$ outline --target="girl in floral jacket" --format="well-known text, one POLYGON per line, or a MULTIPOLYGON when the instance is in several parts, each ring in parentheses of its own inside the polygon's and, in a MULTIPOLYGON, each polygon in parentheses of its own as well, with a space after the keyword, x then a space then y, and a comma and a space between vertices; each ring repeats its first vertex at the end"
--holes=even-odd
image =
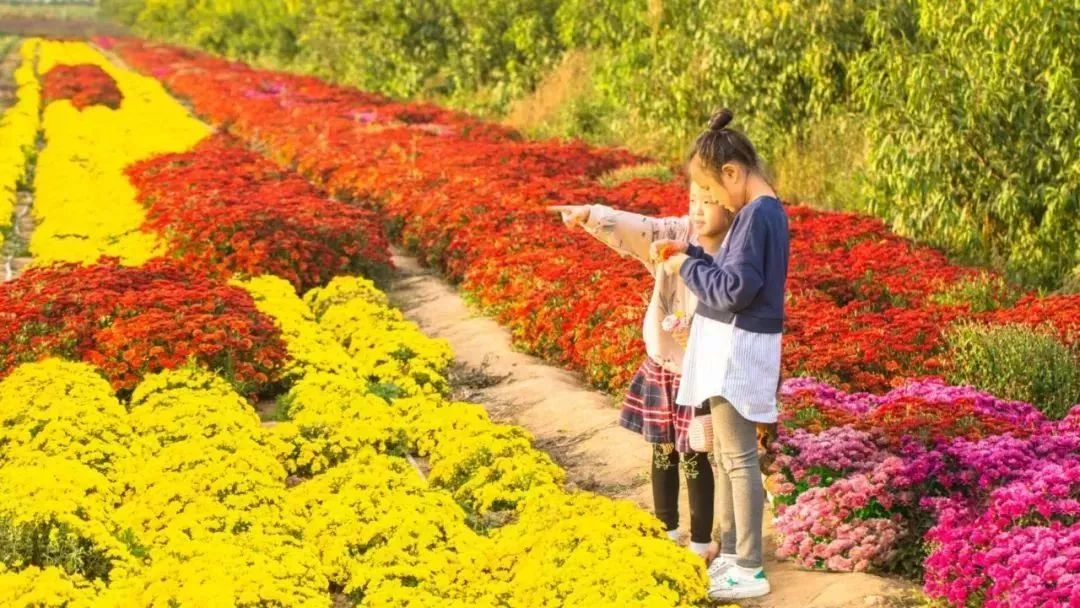
POLYGON ((632 380, 620 414, 619 425, 643 436, 653 447, 651 478, 656 516, 665 524, 670 538, 677 541, 679 521, 678 502, 681 470, 686 479, 690 508, 691 549, 702 557, 709 558, 714 506, 714 475, 706 453, 692 451, 687 434, 689 425, 696 412, 694 407, 677 406, 675 402, 690 319, 697 305, 697 299, 678 276, 664 272, 661 262, 650 259, 650 246, 659 240, 673 240, 702 247, 706 251, 718 251, 731 221, 731 214, 692 184, 689 215, 680 217, 655 218, 616 210, 601 205, 557 206, 549 209, 560 214, 568 227, 579 226, 621 254, 638 260, 651 272, 655 282, 644 320, 643 333, 647 356, 632 380))

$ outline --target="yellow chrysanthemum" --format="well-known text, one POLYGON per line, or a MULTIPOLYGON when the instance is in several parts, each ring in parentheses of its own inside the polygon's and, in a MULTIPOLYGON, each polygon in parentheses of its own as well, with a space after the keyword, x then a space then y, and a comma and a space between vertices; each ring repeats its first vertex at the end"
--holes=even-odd
POLYGON ((92 608, 105 585, 97 581, 91 582, 76 574, 69 574, 57 567, 40 568, 32 566, 17 572, 0 572, 0 606, 32 606, 38 608, 92 608))
POLYGON ((311 552, 290 538, 250 536, 240 540, 223 538, 189 541, 180 540, 156 551, 149 565, 137 573, 113 582, 95 605, 99 608, 127 608, 135 606, 168 606, 208 608, 329 608, 331 604, 327 581, 320 572, 318 560, 311 552))
POLYGON ((290 500, 297 517, 305 522, 304 538, 319 554, 328 579, 342 584, 345 592, 354 597, 363 597, 383 598, 376 606, 396 596, 403 585, 415 587, 415 597, 432 596, 446 600, 473 601, 473 605, 493 605, 485 584, 489 548, 487 539, 478 535, 466 525, 463 514, 448 494, 429 489, 405 459, 362 450, 347 461, 292 490, 290 500))
POLYGON ((495 531, 492 536, 497 554, 493 556, 505 571, 513 598, 512 605, 530 608, 612 606, 670 607, 687 608, 704 603, 707 578, 699 558, 662 536, 658 520, 632 503, 581 492, 568 493, 552 488, 540 488, 524 499, 517 521, 495 531))
POLYGON ((32 460, 42 456, 61 456, 81 462, 112 478, 116 463, 127 457, 131 431, 127 421, 127 412, 117 400, 108 382, 90 365, 56 359, 48 359, 40 362, 22 365, 0 382, 0 461, 32 460))
POLYGON ((37 160, 34 184, 35 197, 33 211, 37 223, 29 246, 36 265, 58 261, 93 262, 103 255, 119 257, 126 264, 137 265, 162 252, 164 247, 155 234, 140 230, 146 214, 124 172, 127 165, 159 154, 189 150, 211 130, 195 118, 155 80, 113 65, 106 57, 83 42, 42 41, 40 47, 37 71, 43 75, 56 65, 96 64, 113 77, 124 98, 117 111, 97 104, 78 111, 68 100, 53 101, 45 107, 42 124, 46 143, 37 160))
POLYGON ((106 579, 115 570, 122 571, 133 563, 134 557, 129 547, 118 540, 122 531, 113 518, 113 510, 118 500, 110 482, 98 472, 76 461, 57 457, 43 457, 30 461, 10 462, 0 467, 0 560, 7 568, 18 569, 29 566, 57 566, 90 579, 106 579))
POLYGON ((293 448, 285 456, 286 467, 292 474, 309 475, 318 473, 344 460, 364 447, 374 447, 384 452, 402 451, 406 443, 405 430, 401 419, 385 400, 368 392, 367 382, 359 382, 345 375, 311 372, 295 384, 283 400, 288 421, 275 426, 273 431, 293 448))
POLYGON ((151 375, 133 392, 130 422, 136 437, 131 446, 132 457, 126 465, 126 497, 115 517, 137 532, 147 544, 167 547, 180 537, 203 539, 219 534, 281 534, 295 531, 299 525, 282 517, 285 471, 277 458, 282 449, 244 400, 224 380, 194 366, 151 375))

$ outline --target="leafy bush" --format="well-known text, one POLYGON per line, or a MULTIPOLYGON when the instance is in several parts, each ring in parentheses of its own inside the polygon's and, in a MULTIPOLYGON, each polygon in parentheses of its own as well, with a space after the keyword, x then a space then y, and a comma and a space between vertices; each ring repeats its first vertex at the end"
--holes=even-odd
POLYGON ((481 109, 504 110, 512 98, 528 91, 564 50, 554 27, 559 0, 524 1, 478 0, 397 0, 375 3, 360 3, 343 0, 298 0, 293 2, 165 0, 139 3, 128 0, 106 0, 102 4, 103 13, 130 24, 146 34, 180 41, 246 60, 258 59, 300 68, 337 81, 399 97, 438 95, 454 99, 459 105, 481 109))
POLYGON ((358 3, 340 0, 312 3, 309 16, 299 32, 300 46, 297 62, 310 71, 337 81, 350 83, 367 90, 377 91, 398 97, 450 92, 448 85, 439 76, 448 62, 450 33, 446 30, 454 19, 446 3, 441 1, 358 3))
POLYGON ((824 117, 847 98, 847 63, 870 43, 867 23, 875 20, 878 13, 890 13, 889 23, 902 23, 911 14, 903 0, 867 4, 833 0, 802 0, 780 3, 763 0, 741 0, 726 4, 721 12, 703 1, 664 2, 659 29, 654 35, 624 41, 620 46, 617 64, 603 74, 605 90, 631 107, 641 119, 643 131, 659 131, 676 147, 671 150, 680 154, 716 106, 725 105, 734 109, 738 122, 749 133, 766 158, 774 157, 808 119, 824 117))
POLYGON ((975 313, 986 312, 1014 306, 1024 294, 1021 290, 997 274, 984 272, 952 283, 939 292, 931 296, 931 302, 946 305, 954 305, 963 304, 969 306, 970 310, 975 313))
POLYGON ((1064 345, 1049 331, 1036 330, 1022 325, 988 326, 972 323, 961 323, 945 334, 951 368, 948 372, 949 383, 973 385, 1004 398, 1033 403, 1049 417, 1056 419, 1062 418, 1074 404, 1080 403, 1080 361, 1077 354, 1064 345))

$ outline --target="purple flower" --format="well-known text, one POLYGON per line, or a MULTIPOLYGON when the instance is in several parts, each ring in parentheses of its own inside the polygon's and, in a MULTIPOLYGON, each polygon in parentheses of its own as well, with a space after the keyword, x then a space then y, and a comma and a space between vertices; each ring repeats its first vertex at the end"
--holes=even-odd
POLYGON ((841 571, 856 571, 886 567, 896 553, 897 541, 907 536, 907 528, 902 520, 888 511, 895 507, 904 506, 895 490, 907 484, 903 474, 904 464, 900 458, 890 457, 878 463, 866 472, 856 473, 839 480, 827 487, 812 488, 803 493, 776 518, 776 529, 781 539, 776 553, 782 558, 792 558, 805 567, 841 571))
POLYGON ((984 495, 972 498, 958 495, 933 502, 939 519, 925 536, 934 548, 925 563, 925 590, 932 596, 944 599, 956 606, 963 606, 974 598, 982 597, 986 608, 1076 606, 1080 598, 1080 454, 1074 453, 1057 462, 1036 460, 1012 475, 1014 480, 984 495))
POLYGON ((777 493, 792 504, 778 509, 776 527, 780 540, 777 553, 808 567, 846 571, 896 568, 897 558, 914 554, 922 547, 929 551, 923 565, 927 593, 956 607, 979 606, 987 608, 1080 607, 1080 404, 1060 421, 1049 421, 1029 403, 1000 399, 971 387, 950 386, 938 379, 913 380, 884 395, 844 392, 808 377, 785 381, 781 397, 808 399, 822 410, 840 411, 857 420, 884 406, 901 411, 912 402, 924 406, 947 408, 958 402, 974 405, 974 417, 984 417, 1023 430, 1023 437, 1007 434, 971 440, 960 437, 926 444, 926 437, 903 436, 886 443, 877 430, 866 432, 849 425, 830 428, 815 434, 802 429, 782 429, 772 476, 777 493), (930 529, 921 540, 913 535, 925 525, 930 529))

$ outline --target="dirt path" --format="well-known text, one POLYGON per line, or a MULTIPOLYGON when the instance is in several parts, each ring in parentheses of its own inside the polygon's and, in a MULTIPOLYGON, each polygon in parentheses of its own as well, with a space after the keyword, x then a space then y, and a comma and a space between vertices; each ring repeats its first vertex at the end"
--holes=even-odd
POLYGON ((128 34, 127 28, 107 21, 81 18, 60 19, 42 15, 36 15, 25 11, 20 14, 11 9, 0 8, 0 33, 28 37, 38 36, 52 38, 84 38, 101 35, 112 36, 120 36, 128 34))
MULTIPOLYGON (((32 193, 24 183, 16 192, 16 197, 11 217, 7 218, 9 225, 3 244, 0 248, 0 282, 10 280, 29 264, 30 260, 27 248, 34 224, 31 212, 33 197, 32 193)), ((17 91, 13 74, 22 61, 20 50, 21 42, 17 39, 9 48, 7 53, 0 62, 0 114, 17 101, 17 91)))
MULTIPOLYGON (((496 420, 523 425, 536 436, 537 446, 550 452, 567 471, 569 480, 577 486, 614 497, 626 498, 651 511, 652 501, 648 478, 650 452, 641 440, 617 426, 615 403, 611 396, 586 388, 578 376, 512 349, 508 330, 470 309, 454 288, 412 258, 395 251, 394 262, 399 270, 389 292, 392 302, 429 335, 449 340, 457 356, 456 382, 467 387, 459 397, 484 404, 496 420)), ((768 545, 766 569, 774 590, 770 596, 742 606, 765 608, 837 608, 902 605, 909 603, 914 586, 903 582, 862 574, 832 574, 803 571, 773 558, 771 526, 767 524, 768 545)), ((684 496, 681 512, 687 513, 684 496)))

